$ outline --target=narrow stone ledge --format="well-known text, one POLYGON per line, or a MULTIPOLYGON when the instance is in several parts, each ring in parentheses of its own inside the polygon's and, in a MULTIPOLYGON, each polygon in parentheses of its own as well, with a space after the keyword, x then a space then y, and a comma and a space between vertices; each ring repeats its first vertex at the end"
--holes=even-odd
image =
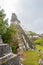
POLYGON ((8 60, 2 62, 0 65, 21 65, 19 61, 19 57, 17 55, 13 55, 13 57, 8 60))

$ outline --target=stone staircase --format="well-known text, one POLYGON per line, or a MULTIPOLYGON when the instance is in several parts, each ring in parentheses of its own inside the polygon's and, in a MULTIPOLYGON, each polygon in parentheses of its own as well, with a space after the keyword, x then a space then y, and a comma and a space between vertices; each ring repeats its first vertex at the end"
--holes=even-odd
POLYGON ((19 44, 19 47, 23 49, 24 50, 35 49, 35 46, 34 45, 29 39, 22 28, 19 24, 16 24, 14 25, 15 29, 19 30, 18 31, 19 39, 23 39, 22 40, 19 44), (21 46, 20 47, 20 45, 21 45, 21 46))
POLYGON ((12 51, 11 47, 7 44, 5 44, 1 41, 2 39, 1 40, 1 36, 0 39, 1 43, 0 41, 0 65, 21 65, 19 62, 19 57, 15 54, 12 53, 12 51))

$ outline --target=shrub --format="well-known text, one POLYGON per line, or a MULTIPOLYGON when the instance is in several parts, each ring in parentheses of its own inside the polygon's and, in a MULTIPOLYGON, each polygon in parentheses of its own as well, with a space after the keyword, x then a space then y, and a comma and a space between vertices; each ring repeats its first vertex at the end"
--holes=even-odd
POLYGON ((40 38, 36 40, 35 39, 34 43, 39 45, 43 46, 43 38, 40 38))

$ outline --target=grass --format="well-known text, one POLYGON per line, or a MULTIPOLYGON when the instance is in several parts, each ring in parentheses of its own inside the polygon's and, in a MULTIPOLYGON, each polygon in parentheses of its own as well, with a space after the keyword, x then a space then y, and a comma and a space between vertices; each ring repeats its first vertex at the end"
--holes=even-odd
MULTIPOLYGON (((26 60, 22 62, 24 65, 39 65, 39 59, 43 57, 41 57, 39 56, 39 52, 35 51, 27 51, 23 53, 25 54, 24 55, 26 60)), ((41 47, 40 46, 40 48, 41 48, 41 47)))
POLYGON ((31 50, 24 52, 25 60, 26 61, 21 62, 25 65, 39 65, 39 59, 43 58, 43 46, 37 45, 36 46, 36 51, 29 51, 31 50), (40 56, 40 54, 39 50, 41 50, 42 54, 42 56, 40 56))
POLYGON ((36 49, 39 50, 43 51, 43 46, 37 45, 36 44, 36 49))
POLYGON ((38 38, 38 39, 34 41, 34 43, 39 45, 43 46, 43 38, 38 38))
POLYGON ((25 53, 24 51, 24 55, 26 59, 27 60, 23 61, 23 63, 25 65, 38 65, 38 62, 40 57, 38 56, 38 52, 30 51, 26 51, 25 53))

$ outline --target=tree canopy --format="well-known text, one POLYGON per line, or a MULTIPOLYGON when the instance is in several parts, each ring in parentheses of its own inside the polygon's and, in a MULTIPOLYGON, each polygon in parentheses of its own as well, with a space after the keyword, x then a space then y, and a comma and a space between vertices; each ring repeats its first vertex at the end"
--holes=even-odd
POLYGON ((0 35, 4 34, 6 30, 7 26, 7 22, 8 22, 6 18, 4 21, 4 19, 6 15, 4 12, 3 8, 1 11, 0 9, 0 35))
POLYGON ((32 36, 36 35, 36 33, 31 31, 28 31, 27 34, 28 36, 32 36))

